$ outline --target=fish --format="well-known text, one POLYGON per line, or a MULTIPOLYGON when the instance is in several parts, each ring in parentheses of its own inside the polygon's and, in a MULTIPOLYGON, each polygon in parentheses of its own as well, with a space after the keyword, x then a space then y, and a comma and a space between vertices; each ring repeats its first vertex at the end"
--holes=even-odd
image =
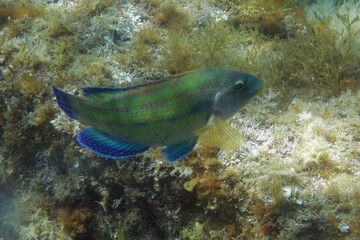
POLYGON ((88 127, 78 132, 77 141, 83 146, 104 157, 117 158, 126 158, 146 151, 152 147, 163 146, 162 152, 168 161, 172 162, 180 160, 191 153, 200 138, 201 143, 227 150, 235 149, 239 147, 243 141, 241 134, 226 121, 234 115, 258 93, 265 87, 266 80, 249 73, 217 68, 210 68, 190 71, 162 78, 151 82, 125 87, 83 87, 83 97, 74 96, 61 90, 52 84, 52 88, 56 98, 58 106, 71 118, 79 121, 88 127))

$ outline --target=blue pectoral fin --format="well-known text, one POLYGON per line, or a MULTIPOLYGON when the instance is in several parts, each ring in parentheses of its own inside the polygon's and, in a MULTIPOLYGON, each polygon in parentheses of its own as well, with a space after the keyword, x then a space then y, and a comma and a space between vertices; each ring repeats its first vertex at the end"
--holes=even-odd
POLYGON ((162 151, 166 156, 167 160, 171 162, 177 161, 186 156, 192 152, 198 140, 198 137, 194 137, 194 138, 187 140, 183 142, 172 145, 165 147, 162 151))
POLYGON ((149 149, 150 147, 137 144, 129 143, 123 141, 106 133, 93 129, 86 128, 88 129, 83 130, 78 133, 77 138, 78 142, 83 146, 102 156, 114 158, 126 158, 138 153, 141 153, 149 149))

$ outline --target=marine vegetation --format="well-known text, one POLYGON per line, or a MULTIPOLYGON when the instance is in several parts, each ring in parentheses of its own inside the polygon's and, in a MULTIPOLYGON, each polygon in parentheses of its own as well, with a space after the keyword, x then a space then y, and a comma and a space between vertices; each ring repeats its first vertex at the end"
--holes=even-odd
POLYGON ((287 22, 289 18, 300 21, 304 11, 304 4, 300 4, 298 0, 252 0, 248 1, 234 0, 232 1, 223 0, 219 1, 214 1, 214 4, 229 10, 230 14, 229 19, 234 25, 240 25, 245 24, 252 27, 256 27, 262 33, 268 36, 272 36, 277 35, 286 38, 288 35, 287 22))
POLYGON ((353 0, 284 1, 248 0, 190 1, 138 0, 131 1, 97 0, 67 0, 47 1, 2 0, 0 7, 0 239, 84 239, 88 240, 147 239, 358 239, 360 235, 360 108, 359 73, 360 53, 360 2, 353 0), (217 117, 207 107, 220 102, 224 83, 243 91, 241 80, 211 80, 209 75, 200 75, 195 69, 221 72, 230 68, 234 73, 266 80, 266 88, 243 107, 236 106, 233 101, 216 106, 218 111, 229 112, 228 116, 217 117), (111 134, 111 140, 126 142, 120 146, 130 147, 127 140, 117 136, 122 126, 111 127, 119 114, 146 131, 128 136, 148 141, 136 143, 150 150, 124 158, 110 158, 95 154, 79 144, 76 138, 103 155, 114 154, 102 145, 84 140, 111 134), (150 131, 167 132, 182 123, 185 129, 176 133, 187 134, 193 123, 184 124, 192 107, 203 111, 194 136, 161 144, 150 131), (157 127, 147 128, 139 120, 128 118, 135 105, 115 105, 126 99, 133 99, 146 121, 153 120, 161 107, 161 119, 157 127), (242 141, 221 141, 214 129, 219 130, 219 126, 227 126, 242 141), (185 151, 164 155, 160 146, 173 150, 171 145, 196 138, 185 151), (99 118, 106 103, 115 111, 110 119, 99 118), (160 84, 165 86, 157 96, 153 90, 160 91, 160 84), (191 82, 192 77, 205 77, 191 82), (234 111, 227 111, 228 106, 234 106, 234 111), (183 109, 185 118, 178 114, 183 109), (58 96, 54 95, 52 83, 58 96))
MULTIPOLYGON (((282 54, 282 59, 279 63, 284 71, 284 73, 288 78, 287 84, 304 85, 310 86, 317 89, 322 92, 331 92, 338 94, 349 88, 353 91, 357 90, 358 79, 359 71, 358 64, 360 60, 358 55, 359 47, 359 43, 358 39, 360 32, 360 21, 359 17, 360 11, 359 7, 351 10, 347 3, 342 8, 338 7, 333 15, 327 16, 324 12, 314 13, 313 18, 305 20, 303 29, 295 32, 295 38, 288 41, 283 45, 284 50, 282 54), (298 64, 296 72, 287 71, 294 68, 298 64), (299 66, 298 62, 303 62, 299 66)), ((283 84, 287 83, 284 80, 283 84)))

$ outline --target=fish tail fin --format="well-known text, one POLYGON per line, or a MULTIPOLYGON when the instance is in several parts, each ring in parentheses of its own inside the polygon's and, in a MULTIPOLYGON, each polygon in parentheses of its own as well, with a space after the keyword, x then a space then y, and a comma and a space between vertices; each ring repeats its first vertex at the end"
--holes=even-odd
POLYGON ((64 110, 66 114, 70 117, 74 119, 78 119, 78 111, 76 107, 74 107, 74 102, 79 101, 76 97, 61 90, 54 85, 52 84, 51 83, 53 91, 57 99, 58 106, 63 110, 64 110))

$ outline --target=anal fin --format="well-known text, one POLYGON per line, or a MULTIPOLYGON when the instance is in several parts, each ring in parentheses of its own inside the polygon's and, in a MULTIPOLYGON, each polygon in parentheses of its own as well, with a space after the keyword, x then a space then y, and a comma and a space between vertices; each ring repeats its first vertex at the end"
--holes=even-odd
POLYGON ((149 149, 150 147, 132 143, 128 143, 121 140, 106 133, 93 129, 88 128, 83 130, 78 133, 77 138, 78 142, 83 146, 102 156, 114 158, 124 158, 129 157, 138 153, 141 153, 149 149))
POLYGON ((192 152, 198 140, 198 136, 180 143, 175 144, 165 147, 162 151, 166 156, 167 160, 171 162, 177 161, 186 156, 192 152))

